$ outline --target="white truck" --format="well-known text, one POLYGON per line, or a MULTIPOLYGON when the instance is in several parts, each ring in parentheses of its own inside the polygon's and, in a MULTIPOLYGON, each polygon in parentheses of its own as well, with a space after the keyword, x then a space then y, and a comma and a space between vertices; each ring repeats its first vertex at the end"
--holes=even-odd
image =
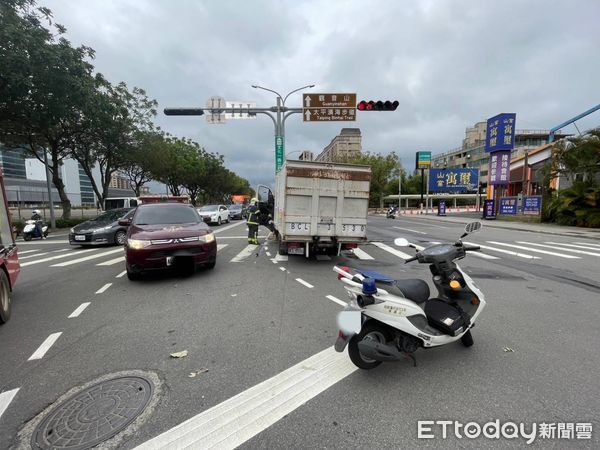
POLYGON ((370 166, 336 163, 288 160, 276 176, 275 191, 274 197, 268 188, 260 185, 258 193, 261 209, 272 211, 273 219, 279 246, 279 255, 296 254, 308 256, 318 253, 337 255, 343 249, 354 248, 367 240, 367 219, 371 172, 370 166))

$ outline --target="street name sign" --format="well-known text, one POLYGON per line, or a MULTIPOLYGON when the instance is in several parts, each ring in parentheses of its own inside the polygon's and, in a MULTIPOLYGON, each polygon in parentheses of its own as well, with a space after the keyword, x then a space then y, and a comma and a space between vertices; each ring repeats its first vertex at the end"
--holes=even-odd
POLYGON ((356 121, 356 93, 313 93, 309 94, 303 94, 303 122, 351 121, 356 121))

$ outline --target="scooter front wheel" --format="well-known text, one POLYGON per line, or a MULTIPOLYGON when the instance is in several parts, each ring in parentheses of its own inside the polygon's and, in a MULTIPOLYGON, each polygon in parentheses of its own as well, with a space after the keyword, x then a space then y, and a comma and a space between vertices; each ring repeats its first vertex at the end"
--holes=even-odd
POLYGON ((348 343, 348 351, 350 359, 357 367, 366 370, 373 369, 381 364, 381 362, 367 357, 360 353, 358 346, 359 342, 365 340, 369 340, 384 344, 391 339, 390 333, 381 325, 375 322, 368 322, 363 328, 359 334, 353 336, 348 343))
POLYGON ((25 241, 31 241, 32 239, 32 238, 31 234, 24 234, 24 236, 23 237, 25 241))

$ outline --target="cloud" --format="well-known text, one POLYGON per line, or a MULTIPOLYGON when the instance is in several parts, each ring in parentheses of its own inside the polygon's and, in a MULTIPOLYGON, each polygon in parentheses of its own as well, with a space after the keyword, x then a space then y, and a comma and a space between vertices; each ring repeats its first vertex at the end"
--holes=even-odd
MULTIPOLYGON (((599 1, 520 1, 488 2, 460 0, 452 1, 242 1, 228 0, 216 2, 142 0, 54 0, 48 3, 59 23, 66 25, 72 43, 89 45, 97 51, 96 68, 114 82, 124 80, 131 86, 140 86, 160 102, 160 110, 167 106, 203 106, 210 95, 221 95, 227 99, 256 101, 259 106, 274 106, 275 95, 249 87, 254 83, 285 92, 314 82, 314 92, 356 92, 361 99, 397 99, 401 105, 395 113, 360 113, 356 123, 303 123, 300 115, 291 115, 286 122, 286 151, 311 150, 318 154, 343 127, 356 126, 362 130, 364 150, 379 152, 399 151, 406 167, 412 167, 415 150, 447 151, 460 145, 466 127, 500 112, 517 112, 517 128, 547 129, 597 104, 600 36, 596 22, 600 14, 599 1), (576 12, 566 20, 565 13, 576 12)), ((252 182, 272 182, 274 167, 274 126, 268 117, 211 126, 203 117, 167 117, 160 114, 156 121, 166 131, 194 139, 209 150, 225 155, 227 166, 252 182)), ((578 123, 581 130, 600 124, 600 116, 598 112, 578 123)), ((289 97, 287 106, 300 106, 299 94, 289 97)))

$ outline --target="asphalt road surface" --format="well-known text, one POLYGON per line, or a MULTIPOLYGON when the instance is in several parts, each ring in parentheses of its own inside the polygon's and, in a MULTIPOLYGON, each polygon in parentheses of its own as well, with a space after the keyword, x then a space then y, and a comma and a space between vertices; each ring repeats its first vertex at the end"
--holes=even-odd
POLYGON ((411 249, 393 247, 394 237, 405 237, 415 244, 456 240, 464 226, 429 218, 388 219, 370 216, 368 228, 370 243, 340 257, 310 259, 278 256, 275 243, 270 241, 257 257, 255 246, 248 247, 244 222, 216 227, 218 247, 217 267, 185 278, 164 273, 133 283, 124 276, 123 250, 115 247, 88 249, 71 248, 63 235, 42 242, 18 243, 23 270, 13 295, 12 319, 0 328, 0 448, 29 447, 31 425, 45 409, 86 384, 115 373, 149 373, 156 379, 153 407, 117 440, 105 445, 121 448, 270 448, 439 448, 458 447, 476 448, 527 447, 526 438, 500 439, 457 437, 452 430, 443 440, 441 427, 432 425, 432 439, 418 439, 418 421, 438 421, 524 423, 528 432, 534 424, 555 424, 553 439, 542 438, 539 429, 534 448, 598 448, 600 373, 600 240, 485 227, 464 241, 483 246, 483 255, 469 254, 461 263, 486 295, 487 305, 473 331, 475 345, 468 349, 457 343, 416 353, 418 367, 406 362, 386 363, 371 371, 356 370, 346 355, 331 350, 337 334, 336 317, 348 297, 331 268, 337 263, 374 269, 398 278, 419 277, 430 281, 428 267, 414 263, 405 265, 394 249, 411 254, 411 249), (186 350, 187 356, 175 359, 169 354, 186 350))

